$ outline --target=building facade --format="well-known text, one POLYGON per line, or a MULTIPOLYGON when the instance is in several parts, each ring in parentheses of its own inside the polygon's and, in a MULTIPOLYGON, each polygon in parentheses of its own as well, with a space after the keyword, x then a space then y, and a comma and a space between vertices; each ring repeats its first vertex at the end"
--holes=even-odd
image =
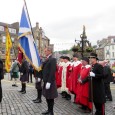
POLYGON ((99 41, 98 39, 97 44, 96 52, 98 56, 99 60, 106 60, 104 59, 109 60, 112 64, 115 60, 115 36, 108 36, 108 37, 103 39, 99 41))
POLYGON ((16 59, 17 53, 17 44, 18 44, 17 40, 19 28, 19 23, 17 22, 12 24, 8 24, 0 22, 0 47, 1 55, 0 56, 3 60, 4 62, 5 58, 5 54, 6 44, 5 45, 6 41, 6 34, 5 30, 6 26, 8 26, 10 35, 11 37, 12 42, 13 46, 10 53, 11 54, 11 58, 12 60, 16 59))
MULTIPOLYGON (((5 23, 1 22, 0 23, 0 56, 5 62, 5 55, 6 43, 5 45, 6 40, 6 36, 5 27, 8 26, 10 34, 12 40, 13 46, 11 50, 11 60, 15 60, 17 58, 18 48, 18 38, 17 40, 18 36, 19 26, 19 22, 14 23, 10 24, 5 23)), ((32 29, 33 33, 32 31, 37 47, 39 52, 41 56, 44 56, 44 53, 43 52, 45 47, 48 46, 52 46, 54 49, 54 45, 52 44, 50 44, 50 39, 47 37, 45 35, 42 28, 40 26, 39 28, 39 23, 36 23, 36 26, 32 28, 34 29, 32 29)))
POLYGON ((42 28, 43 27, 39 27, 39 23, 37 21, 36 25, 37 26, 33 28, 33 31, 35 40, 37 47, 39 50, 40 55, 44 57, 44 48, 48 46, 51 46, 54 50, 54 44, 50 44, 50 40, 47 36, 46 37, 44 32, 42 28))

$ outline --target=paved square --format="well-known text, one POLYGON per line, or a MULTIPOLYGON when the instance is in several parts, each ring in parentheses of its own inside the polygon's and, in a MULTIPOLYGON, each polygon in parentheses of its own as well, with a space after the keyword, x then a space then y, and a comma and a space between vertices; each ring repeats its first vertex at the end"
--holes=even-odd
MULTIPOLYGON (((37 93, 35 87, 34 88, 34 83, 32 84, 28 84, 27 88, 27 92, 26 94, 22 94, 19 92, 17 92, 21 89, 20 82, 18 82, 18 87, 12 87, 12 81, 4 80, 2 80, 3 94, 3 100, 1 104, 0 105, 0 115, 40 115, 43 111, 47 110, 46 102, 44 97, 42 97, 42 103, 38 104, 33 103, 32 100, 36 98, 37 93)), ((77 105, 70 101, 64 100, 66 99, 61 98, 60 93, 59 96, 55 101, 55 105, 54 110, 55 115, 89 115, 91 114, 83 113, 78 109, 78 105, 77 105)), ((115 85, 113 84, 111 84, 112 93, 113 97, 113 102, 107 102, 106 105, 106 115, 115 115, 115 109, 113 109, 113 105, 115 104, 114 100, 115 102, 114 96, 115 98, 115 85)))

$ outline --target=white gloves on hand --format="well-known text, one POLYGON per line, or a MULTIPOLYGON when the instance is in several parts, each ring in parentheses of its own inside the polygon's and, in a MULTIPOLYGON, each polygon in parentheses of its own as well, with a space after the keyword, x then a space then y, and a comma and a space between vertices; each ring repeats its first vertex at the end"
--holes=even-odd
POLYGON ((46 89, 50 89, 51 83, 47 82, 46 85, 46 89))
POLYGON ((93 77, 95 77, 95 73, 91 72, 90 71, 90 76, 93 77))
POLYGON ((42 79, 38 78, 38 82, 42 81, 40 80, 42 79))
POLYGON ((77 80, 79 81, 77 82, 82 83, 82 80, 80 79, 77 80))

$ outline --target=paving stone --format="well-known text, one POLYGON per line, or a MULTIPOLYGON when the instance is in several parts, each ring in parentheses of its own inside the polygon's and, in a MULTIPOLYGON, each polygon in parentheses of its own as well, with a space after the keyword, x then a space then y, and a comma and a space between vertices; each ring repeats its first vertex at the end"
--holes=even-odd
MULTIPOLYGON (((27 92, 26 94, 22 94, 19 92, 17 92, 21 89, 20 82, 18 83, 18 87, 12 87, 12 82, 5 79, 5 80, 2 81, 3 93, 3 99, 1 104, 0 102, 0 115, 40 115, 43 111, 47 110, 47 106, 46 101, 44 97, 42 97, 42 103, 38 104, 34 103, 33 102, 32 100, 36 98, 37 93, 35 87, 34 88, 34 83, 27 86, 27 92)), ((92 115, 90 114, 83 113, 78 109, 78 105, 77 105, 70 101, 64 100, 66 99, 61 98, 61 97, 60 93, 59 96, 56 100, 55 98, 54 112, 55 114, 53 115, 92 115)), ((108 102, 105 104, 105 108, 106 112, 105 115, 115 115, 115 109, 112 107, 115 106, 115 85, 113 84, 111 84, 112 93, 113 97, 113 101, 112 102, 108 102)), ((94 111, 95 113, 95 108, 94 111)))

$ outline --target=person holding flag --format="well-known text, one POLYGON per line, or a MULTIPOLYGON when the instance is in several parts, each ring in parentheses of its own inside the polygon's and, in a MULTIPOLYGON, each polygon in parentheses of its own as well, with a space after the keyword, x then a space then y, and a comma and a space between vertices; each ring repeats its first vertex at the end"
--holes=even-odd
POLYGON ((17 55, 20 57, 17 58, 20 64, 21 64, 20 68, 21 74, 21 79, 20 79, 22 83, 22 88, 21 93, 22 91, 25 93, 26 93, 25 89, 24 91, 23 90, 26 86, 26 80, 27 82, 26 78, 28 78, 28 74, 27 76, 29 70, 28 67, 30 63, 35 70, 40 71, 41 69, 41 63, 40 58, 37 47, 36 46, 33 34, 30 20, 26 4, 25 0, 24 1, 24 6, 23 6, 21 18, 19 30, 19 35, 18 33, 19 37, 18 36, 19 44, 19 53, 21 54, 17 55), (23 54, 23 56, 20 55, 23 54), (23 57, 23 62, 22 60, 23 57))
POLYGON ((28 62, 26 60, 24 56, 23 59, 21 66, 20 64, 18 64, 20 69, 19 68, 20 72, 20 79, 22 87, 21 91, 18 92, 21 92, 23 94, 27 93, 26 92, 26 83, 28 80, 29 66, 28 62))

